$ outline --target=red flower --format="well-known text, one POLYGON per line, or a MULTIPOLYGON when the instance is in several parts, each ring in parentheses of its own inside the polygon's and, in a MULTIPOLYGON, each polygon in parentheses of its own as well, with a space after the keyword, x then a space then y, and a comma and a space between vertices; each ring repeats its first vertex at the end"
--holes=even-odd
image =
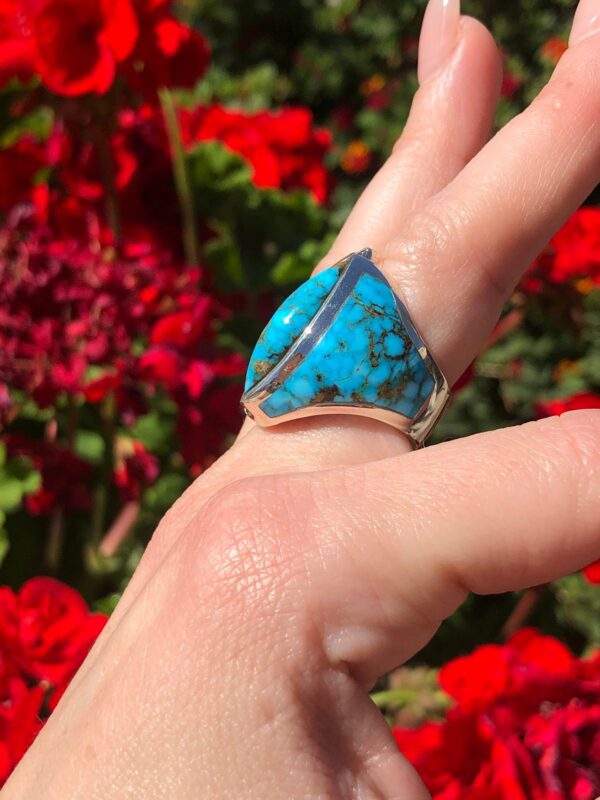
POLYGON ((471 655, 455 659, 441 668, 439 675, 439 682, 442 689, 456 700, 464 705, 486 706, 500 698, 505 692, 509 684, 511 674, 509 653, 506 648, 491 644, 479 648, 471 655))
POLYGON ((159 474, 159 463, 157 458, 146 450, 141 443, 136 441, 134 445, 134 452, 125 458, 124 462, 115 472, 114 476, 115 484, 120 488, 122 500, 126 502, 139 499, 142 490, 155 482, 159 474))
POLYGON ((151 331, 150 340, 153 345, 169 344, 181 347, 194 346, 205 330, 209 321, 208 314, 211 302, 205 297, 204 302, 200 301, 193 311, 187 310, 175 312, 160 319, 151 331))
POLYGON ((426 723, 416 730, 393 730, 396 740, 405 755, 417 769, 435 800, 567 800, 594 800, 600 791, 600 773, 597 768, 600 758, 600 657, 584 661, 575 658, 563 644, 532 629, 522 629, 504 645, 487 645, 446 665, 440 672, 440 683, 457 701, 441 723, 426 723))
POLYGON ((554 64, 556 64, 568 49, 568 42, 564 39, 557 37, 552 37, 544 43, 541 49, 542 57, 548 60, 554 64))
POLYGON ((586 279, 593 285, 600 285, 600 208, 592 207, 582 207, 572 215, 568 221, 551 240, 547 247, 534 263, 530 271, 526 276, 523 283, 524 287, 533 291, 539 290, 543 281, 558 283, 586 279))
POLYGON ((600 584, 600 559, 583 569, 582 573, 589 583, 594 584, 600 584))
POLYGON ((41 472, 42 484, 38 491, 26 497, 25 504, 28 511, 34 515, 49 515, 58 505, 67 511, 88 510, 91 504, 91 494, 87 485, 91 470, 88 464, 69 451, 51 442, 30 440, 19 434, 12 434, 4 437, 8 454, 12 457, 26 456, 32 460, 34 467, 41 472))
POLYGON ((179 383, 181 376, 181 361, 178 355, 174 352, 170 350, 161 348, 151 348, 141 356, 138 362, 138 366, 141 378, 147 382, 164 384, 168 388, 174 389, 179 383))
POLYGON ((523 82, 520 78, 506 70, 505 69, 503 76, 501 88, 501 94, 503 98, 510 100, 519 90, 523 84, 523 82))
POLYGON ((193 476, 198 475, 214 461, 215 455, 223 446, 224 437, 228 434, 232 437, 240 428, 242 420, 239 403, 241 391, 238 384, 219 386, 212 383, 204 388, 201 405, 195 402, 194 398, 182 397, 179 404, 178 429, 180 440, 180 451, 193 476))
POLYGON ((76 96, 88 93, 104 94, 110 88, 114 80, 118 63, 123 61, 130 55, 138 36, 137 21, 130 0, 3 0, 0 10, 0 47, 5 53, 1 63, 4 80, 31 75, 37 72, 46 86, 52 91, 65 96, 76 96))
POLYGON ((29 579, 17 594, 7 587, 0 587, 0 652, 16 666, 20 672, 31 680, 47 683, 52 691, 51 706, 55 704, 80 665, 106 622, 104 615, 90 613, 85 602, 75 590, 51 578, 40 578, 29 579))
POLYGON ((574 410, 600 408, 600 395, 589 393, 580 393, 569 397, 546 401, 537 402, 535 405, 536 417, 541 418, 559 415, 574 410))
POLYGON ((122 382, 121 375, 108 373, 85 385, 83 389, 83 393, 86 400, 91 403, 101 403, 109 393, 114 391, 120 387, 122 382))
POLYGON ((285 108, 278 112, 264 112, 249 114, 215 105, 182 114, 183 138, 189 146, 196 142, 218 140, 229 149, 245 158, 253 167, 253 181, 258 186, 291 190, 301 188, 309 189, 318 202, 325 202, 331 189, 330 179, 323 160, 331 145, 331 136, 326 130, 312 128, 312 116, 309 110, 304 108, 285 108))
POLYGON ((371 161, 371 153, 363 141, 359 140, 355 140, 349 144, 343 153, 340 162, 341 166, 344 171, 350 174, 355 174, 363 172, 367 169, 371 161))
POLYGON ((0 149, 0 174, 2 178, 0 182, 0 211, 8 212, 15 204, 30 198, 34 176, 46 165, 43 148, 32 137, 26 136, 19 140, 11 147, 0 149))
POLYGON ((0 786, 4 783, 33 740, 42 725, 39 716, 45 693, 43 686, 28 687, 27 683, 7 657, 0 650, 0 786))
POLYGON ((208 44, 202 35, 178 22, 172 15, 172 0, 133 0, 138 19, 140 34, 136 47, 126 65, 126 73, 130 84, 149 98, 153 98, 157 90, 162 87, 175 87, 192 88, 205 73, 209 63, 210 55, 208 44))

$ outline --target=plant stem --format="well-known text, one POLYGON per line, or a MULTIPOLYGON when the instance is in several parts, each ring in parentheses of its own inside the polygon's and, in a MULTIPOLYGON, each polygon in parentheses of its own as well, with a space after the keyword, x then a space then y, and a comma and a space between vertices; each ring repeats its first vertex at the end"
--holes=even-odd
POLYGON ((45 550, 45 557, 46 565, 50 573, 56 573, 60 564, 64 544, 65 534, 65 515, 62 507, 57 507, 52 513, 45 550))
POLYGON ((103 426, 104 453, 100 481, 96 490, 92 521, 91 544, 95 547, 100 541, 105 529, 105 521, 109 500, 114 468, 115 446, 115 436, 114 421, 115 407, 114 396, 111 392, 105 399, 101 411, 103 426))
POLYGON ((390 705, 397 707, 403 707, 413 699, 415 694, 413 691, 406 689, 390 689, 371 694, 371 700, 380 708, 390 705))
POLYGON ((506 640, 523 625, 532 612, 540 598, 542 592, 543 586, 536 586, 525 591, 506 621, 502 629, 501 634, 502 640, 506 640))
POLYGON ((167 132, 171 148, 174 180, 179 202, 182 219, 182 240, 186 262, 191 266, 198 266, 200 262, 197 236, 196 231, 196 221, 193 197, 188 174, 178 118, 173 95, 169 89, 164 88, 160 90, 160 99, 167 132))
POLYGON ((106 557, 110 557, 114 555, 133 528, 140 511, 140 504, 135 501, 130 501, 124 505, 115 521, 102 539, 98 548, 100 553, 106 557))

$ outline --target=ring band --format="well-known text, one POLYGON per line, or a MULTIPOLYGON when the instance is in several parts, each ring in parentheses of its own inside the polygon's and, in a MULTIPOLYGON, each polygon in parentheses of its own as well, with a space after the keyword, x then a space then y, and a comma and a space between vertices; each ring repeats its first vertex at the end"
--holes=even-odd
POLYGON ((242 402, 245 413, 264 428, 291 420, 325 414, 349 414, 375 418, 407 434, 420 447, 440 418, 450 398, 448 383, 415 328, 406 309, 372 259, 372 250, 351 254, 334 266, 315 275, 299 287, 278 309, 261 335, 250 360, 242 402))

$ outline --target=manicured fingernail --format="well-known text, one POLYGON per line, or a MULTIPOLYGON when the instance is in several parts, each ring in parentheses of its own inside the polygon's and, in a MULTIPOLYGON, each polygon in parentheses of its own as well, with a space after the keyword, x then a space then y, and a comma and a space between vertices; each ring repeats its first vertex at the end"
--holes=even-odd
POLYGON ((429 0, 422 26, 419 44, 418 69, 418 77, 421 84, 436 76, 443 68, 454 50, 458 41, 460 17, 460 0, 429 0))
POLYGON ((593 35, 600 32, 600 0, 581 0, 576 11, 569 40, 569 45, 572 46, 593 35))

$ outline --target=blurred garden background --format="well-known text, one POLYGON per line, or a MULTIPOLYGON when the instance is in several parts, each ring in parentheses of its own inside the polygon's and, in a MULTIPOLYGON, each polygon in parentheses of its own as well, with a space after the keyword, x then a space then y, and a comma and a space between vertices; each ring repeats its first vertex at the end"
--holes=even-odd
MULTIPOLYGON (((307 275, 326 250, 361 189, 385 159, 404 124, 416 86, 417 37, 425 3, 414 0, 256 0, 248 3, 193 0, 0 0, 0 583, 0 781, 5 779, 57 702, 117 602, 162 514, 228 445, 241 424, 239 401, 246 362, 256 338, 276 305, 307 275)), ((594 800, 600 791, 600 563, 576 575, 520 593, 468 600, 412 664, 383 680, 373 696, 395 727, 398 742, 419 769, 436 798, 572 798, 594 800)), ((456 437, 583 407, 600 407, 600 194, 592 196, 542 252, 510 301, 484 352, 455 386, 455 400, 435 438, 456 437)), ((540 89, 564 51, 574 7, 572 0, 465 0, 462 7, 492 27, 504 54, 505 71, 497 127, 519 112, 540 89)))

